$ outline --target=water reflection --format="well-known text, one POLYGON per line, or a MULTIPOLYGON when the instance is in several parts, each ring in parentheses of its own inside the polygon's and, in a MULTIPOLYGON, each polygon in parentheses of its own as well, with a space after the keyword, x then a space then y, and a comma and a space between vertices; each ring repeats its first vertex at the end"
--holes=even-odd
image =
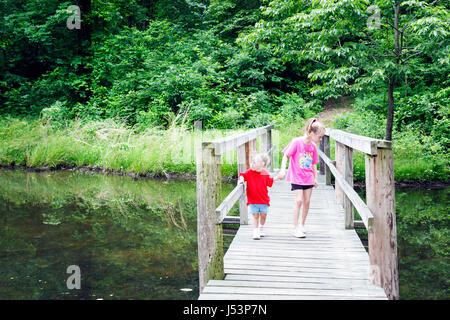
MULTIPOLYGON (((0 170, 0 290, 0 299, 197 299, 198 293, 196 215, 196 190, 194 181, 134 180, 128 177, 78 172, 54 172, 34 173, 22 171, 0 170), (72 275, 65 272, 70 265, 78 265, 81 270, 81 289, 68 290, 66 280, 72 275)), ((224 193, 231 189, 225 185, 224 193)))
MULTIPOLYGON (((198 294, 197 246, 196 223, 196 190, 194 181, 134 180, 128 177, 68 171, 35 173, 22 171, 0 170, 0 275, 0 299, 196 299, 198 294), (81 270, 81 289, 68 290, 66 280, 72 275, 65 272, 70 265, 78 265, 81 270)), ((396 189, 396 200, 400 293, 401 299, 449 299, 450 262, 448 249, 450 244, 449 187, 437 190, 420 190, 396 189)), ((222 200, 235 185, 223 183, 222 200)), ((229 247, 232 237, 224 236, 224 247, 229 247)), ((234 208, 233 215, 239 212, 234 208)))
MULTIPOLYGON (((397 224, 397 238, 398 254, 400 299, 408 300, 413 299, 450 299, 450 254, 449 250, 450 244, 450 217, 448 209, 450 207, 449 186, 437 189, 409 188, 396 188, 395 193, 397 224)), ((356 230, 361 239, 367 240, 367 230, 356 230)), ((365 200, 365 190, 364 188, 357 190, 360 196, 365 200)))

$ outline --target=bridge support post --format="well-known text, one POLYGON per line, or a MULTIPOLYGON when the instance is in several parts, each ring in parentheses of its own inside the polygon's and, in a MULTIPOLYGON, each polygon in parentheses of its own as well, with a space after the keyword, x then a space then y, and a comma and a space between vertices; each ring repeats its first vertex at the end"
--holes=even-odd
POLYGON ((224 278, 223 249, 223 237, 222 224, 217 224, 217 218, 215 212, 216 207, 220 204, 221 186, 221 155, 216 155, 213 147, 203 143, 201 149, 197 154, 197 224, 198 246, 199 284, 200 294, 208 281, 212 279, 216 280, 220 280, 224 278))
MULTIPOLYGON (((325 174, 325 181, 326 185, 331 185, 331 174, 330 170, 326 164, 325 164, 324 160, 320 158, 320 174, 325 174)), ((330 155, 330 140, 329 136, 325 135, 322 139, 320 143, 320 150, 322 150, 329 159, 330 155)))
MULTIPOLYGON (((343 174, 344 168, 343 170, 344 162, 344 144, 341 143, 337 141, 335 141, 335 155, 336 167, 338 171, 342 174, 343 174)), ((335 197, 336 203, 343 205, 344 203, 344 193, 341 186, 340 186, 339 182, 336 181, 335 186, 335 197)))
MULTIPOLYGON (((243 172, 247 171, 246 158, 246 145, 244 144, 237 147, 237 159, 238 171, 238 175, 243 172)), ((247 200, 246 193, 245 191, 241 197, 240 197, 239 201, 240 223, 242 225, 247 225, 248 223, 248 213, 247 204, 246 206, 247 200)))
POLYGON ((393 150, 390 148, 378 148, 376 156, 367 155, 365 161, 366 191, 367 205, 373 214, 374 220, 372 230, 368 232, 371 279, 373 284, 380 286, 384 289, 389 299, 399 299, 397 247, 396 225, 395 202, 394 167, 393 154, 393 150))
MULTIPOLYGON (((343 167, 342 165, 344 179, 353 189, 353 149, 345 145, 344 144, 344 148, 343 167)), ((345 229, 354 229, 354 221, 353 206, 348 196, 344 194, 343 204, 345 215, 345 229)))

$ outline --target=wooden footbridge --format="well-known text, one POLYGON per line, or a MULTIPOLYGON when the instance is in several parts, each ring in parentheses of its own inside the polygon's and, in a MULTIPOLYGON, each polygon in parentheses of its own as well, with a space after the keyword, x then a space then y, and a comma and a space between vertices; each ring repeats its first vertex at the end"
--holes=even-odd
POLYGON ((320 166, 319 187, 313 190, 310 209, 306 222, 306 238, 297 238, 292 235, 293 203, 293 194, 287 181, 277 181, 270 190, 271 204, 265 227, 266 236, 253 241, 251 218, 247 212, 245 190, 245 185, 237 186, 221 203, 221 164, 223 154, 236 150, 239 173, 249 168, 249 154, 254 151, 267 151, 272 156, 280 146, 273 146, 272 139, 273 126, 269 125, 240 134, 213 141, 203 142, 197 156, 198 253, 199 257, 199 299, 237 299, 259 300, 264 299, 318 299, 348 300, 353 299, 399 299, 392 147, 390 142, 351 134, 338 130, 327 129, 320 146, 320 166), (366 153, 366 205, 353 188, 353 149, 366 153), (226 254, 223 249, 223 223, 230 222, 241 224, 226 254), (366 228, 368 232, 369 248, 367 252, 355 231, 355 227, 366 228), (237 201, 239 205, 240 217, 226 216, 237 201), (330 160, 330 138, 335 141, 335 161, 330 160), (354 208, 362 219, 354 222, 354 208), (335 189, 331 184, 331 173, 335 179, 335 189))

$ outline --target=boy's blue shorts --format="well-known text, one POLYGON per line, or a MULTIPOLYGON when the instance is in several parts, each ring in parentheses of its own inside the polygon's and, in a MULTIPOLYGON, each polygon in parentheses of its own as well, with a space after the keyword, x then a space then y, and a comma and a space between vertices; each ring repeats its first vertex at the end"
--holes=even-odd
POLYGON ((249 204, 248 207, 249 211, 251 214, 262 213, 267 214, 268 212, 269 206, 265 204, 249 204))

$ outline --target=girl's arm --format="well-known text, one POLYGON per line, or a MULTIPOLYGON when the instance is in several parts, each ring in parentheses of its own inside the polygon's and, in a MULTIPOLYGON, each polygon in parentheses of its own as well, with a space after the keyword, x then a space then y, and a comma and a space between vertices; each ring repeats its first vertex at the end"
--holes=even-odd
POLYGON ((287 161, 288 157, 285 155, 283 155, 281 166, 280 170, 276 178, 283 179, 285 179, 284 178, 286 174, 285 170, 286 170, 287 161))

